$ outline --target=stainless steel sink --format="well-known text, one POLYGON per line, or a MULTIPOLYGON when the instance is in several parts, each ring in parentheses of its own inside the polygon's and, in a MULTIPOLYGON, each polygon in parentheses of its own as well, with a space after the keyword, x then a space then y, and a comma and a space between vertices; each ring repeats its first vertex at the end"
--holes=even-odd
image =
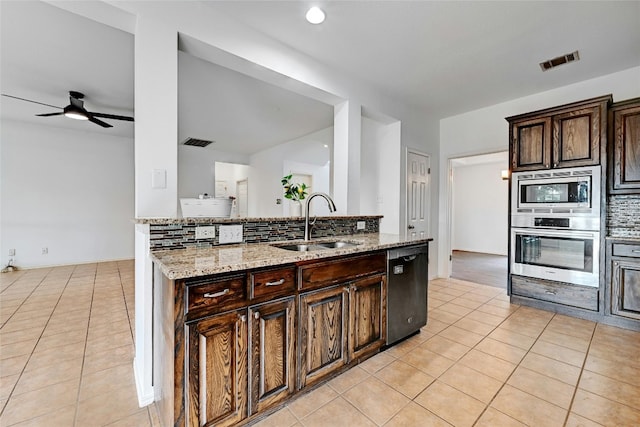
POLYGON ((271 245, 273 246, 282 249, 293 251, 305 252, 310 251, 327 249, 326 247, 320 246, 313 244, 284 244, 282 245, 271 245))
POLYGON ((277 244, 272 246, 282 249, 301 252, 321 250, 335 249, 346 248, 352 247, 357 245, 357 243, 348 242, 344 241, 326 241, 324 242, 320 241, 306 244, 308 243, 288 244, 277 244))
POLYGON ((332 242, 320 242, 316 243, 316 245, 323 246, 327 248, 333 248, 337 249, 342 248, 347 248, 352 247, 358 245, 355 243, 343 241, 334 241, 332 242))

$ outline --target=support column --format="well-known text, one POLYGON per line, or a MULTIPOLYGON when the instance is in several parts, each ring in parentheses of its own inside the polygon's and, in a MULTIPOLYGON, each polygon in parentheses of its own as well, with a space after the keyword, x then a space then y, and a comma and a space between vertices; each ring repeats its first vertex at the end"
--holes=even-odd
POLYGON ((361 139, 361 126, 362 120, 360 104, 352 101, 345 101, 334 106, 334 138, 332 162, 333 162, 332 186, 333 198, 336 204, 338 213, 352 215, 360 214, 360 161, 361 139))
MULTIPOLYGON (((150 14, 141 14, 137 17, 135 39, 135 146, 134 150, 135 170, 135 217, 177 217, 177 170, 178 166, 177 149, 177 85, 178 81, 177 44, 178 37, 176 28, 150 14)), ((138 225, 135 229, 135 347, 134 370, 140 407, 154 402, 153 375, 153 304, 153 266, 149 254, 149 225, 138 225)))

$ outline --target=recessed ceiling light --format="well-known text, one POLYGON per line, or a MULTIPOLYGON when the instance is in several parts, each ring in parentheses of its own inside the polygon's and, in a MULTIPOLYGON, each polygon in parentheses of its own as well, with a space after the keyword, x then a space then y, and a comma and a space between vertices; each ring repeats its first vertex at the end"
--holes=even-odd
POLYGON ((318 7, 314 6, 309 9, 306 14, 306 18, 309 23, 314 24, 319 24, 325 21, 325 13, 318 7))

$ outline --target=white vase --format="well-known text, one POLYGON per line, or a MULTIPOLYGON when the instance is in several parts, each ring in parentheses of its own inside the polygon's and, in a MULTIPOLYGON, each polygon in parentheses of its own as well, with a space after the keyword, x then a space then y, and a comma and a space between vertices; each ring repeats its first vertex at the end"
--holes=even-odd
POLYGON ((290 206, 290 215, 293 217, 301 217, 302 215, 302 205, 300 201, 291 201, 290 206))

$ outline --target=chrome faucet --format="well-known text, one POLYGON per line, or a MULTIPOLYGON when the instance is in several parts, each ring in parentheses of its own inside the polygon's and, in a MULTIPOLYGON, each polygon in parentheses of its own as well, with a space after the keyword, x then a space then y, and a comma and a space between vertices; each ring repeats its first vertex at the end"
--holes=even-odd
POLYGON ((317 196, 321 196, 327 201, 330 212, 336 212, 336 207, 334 201, 326 193, 318 192, 310 194, 308 198, 306 203, 305 216, 305 223, 304 240, 309 242, 310 238, 310 225, 311 225, 315 224, 317 218, 316 216, 311 224, 310 224, 309 219, 309 211, 310 203, 313 198, 317 196))

